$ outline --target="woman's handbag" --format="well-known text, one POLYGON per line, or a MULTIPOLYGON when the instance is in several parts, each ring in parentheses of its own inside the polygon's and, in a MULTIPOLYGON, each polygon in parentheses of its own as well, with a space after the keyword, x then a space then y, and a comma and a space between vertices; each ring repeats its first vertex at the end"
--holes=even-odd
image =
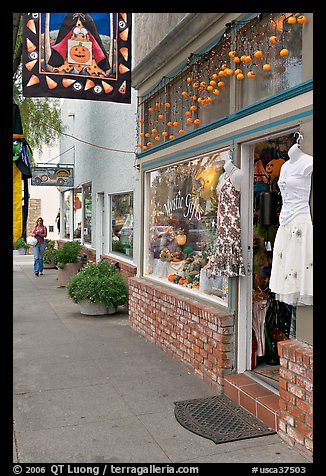
POLYGON ((36 238, 32 236, 28 236, 26 240, 27 244, 30 246, 35 246, 37 244, 37 240, 36 238))

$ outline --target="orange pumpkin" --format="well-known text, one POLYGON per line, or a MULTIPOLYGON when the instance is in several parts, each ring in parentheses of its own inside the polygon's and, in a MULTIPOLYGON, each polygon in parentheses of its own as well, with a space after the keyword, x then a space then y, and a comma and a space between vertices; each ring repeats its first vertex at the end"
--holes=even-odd
POLYGON ((266 63, 267 64, 264 64, 262 68, 263 68, 264 71, 269 71, 271 68, 270 64, 266 63))
POLYGON ((300 15, 297 19, 297 22, 300 24, 305 24, 307 21, 306 17, 304 15, 300 15))
POLYGON ((277 37, 274 35, 269 38, 270 43, 275 44, 279 41, 277 37))
POLYGON ((249 71, 247 74, 247 77, 250 78, 254 78, 255 77, 255 73, 253 71, 249 71))
POLYGON ((281 50, 279 54, 280 54, 281 57, 287 56, 289 52, 286 48, 285 48, 281 50))
POLYGON ((172 274, 168 276, 168 280, 169 282, 173 282, 174 280, 177 276, 176 274, 172 274))
POLYGON ((287 21, 289 24, 295 24, 296 22, 296 17, 294 16, 290 16, 287 21))
POLYGON ((77 63, 81 64, 86 63, 90 60, 91 54, 88 48, 87 48, 81 44, 80 45, 76 45, 71 48, 70 51, 70 58, 77 63))

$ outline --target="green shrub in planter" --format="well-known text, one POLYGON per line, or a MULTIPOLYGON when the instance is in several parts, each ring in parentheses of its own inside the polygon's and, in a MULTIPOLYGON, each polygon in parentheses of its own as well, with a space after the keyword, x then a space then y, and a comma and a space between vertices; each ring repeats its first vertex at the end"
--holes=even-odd
POLYGON ((55 248, 55 242, 54 240, 46 239, 45 240, 46 245, 43 257, 43 262, 46 264, 56 264, 57 262, 57 251, 55 248))
POLYGON ((67 286, 67 292, 69 296, 76 304, 86 300, 92 303, 102 304, 109 308, 117 308, 118 306, 127 304, 128 300, 128 287, 120 273, 114 265, 109 264, 105 259, 96 263, 89 263, 79 272, 75 275, 71 277, 67 286))
POLYGON ((83 256, 81 253, 81 245, 79 241, 70 241, 63 243, 65 244, 56 250, 57 264, 59 268, 63 269, 64 265, 68 263, 76 263, 82 260, 83 256))
POLYGON ((29 247, 25 241, 23 237, 21 237, 15 241, 13 245, 14 249, 17 250, 21 248, 28 249, 29 247))

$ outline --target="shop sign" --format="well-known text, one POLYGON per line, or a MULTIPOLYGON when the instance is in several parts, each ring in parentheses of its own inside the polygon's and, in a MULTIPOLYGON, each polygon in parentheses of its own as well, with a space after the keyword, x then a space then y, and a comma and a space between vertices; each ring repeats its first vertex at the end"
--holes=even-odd
POLYGON ((171 215, 172 212, 179 209, 184 209, 183 217, 191 220, 194 218, 200 221, 201 219, 201 214, 199 200, 198 196, 193 199, 193 195, 189 193, 182 197, 180 190, 173 200, 168 200, 163 205, 164 214, 167 216, 171 215))
POLYGON ((31 181, 31 185, 42 186, 57 186, 72 187, 74 184, 74 177, 73 172, 75 168, 66 166, 64 167, 53 167, 46 166, 42 167, 31 167, 32 176, 31 181))

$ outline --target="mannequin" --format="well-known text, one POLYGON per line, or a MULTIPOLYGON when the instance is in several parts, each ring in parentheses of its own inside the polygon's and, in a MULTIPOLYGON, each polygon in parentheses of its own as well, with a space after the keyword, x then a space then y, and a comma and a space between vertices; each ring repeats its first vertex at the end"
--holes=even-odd
POLYGON ((275 294, 275 298, 293 306, 313 304, 313 230, 309 202, 311 186, 311 176, 313 169, 313 157, 305 153, 300 148, 298 140, 288 151, 289 160, 282 165, 278 184, 282 197, 282 207, 279 219, 279 227, 276 234, 274 246, 272 267, 269 287, 275 294))
POLYGON ((217 188, 218 193, 219 192, 229 177, 236 190, 240 191, 243 177, 243 172, 234 165, 231 159, 231 155, 230 152, 228 156, 225 160, 224 165, 223 167, 225 172, 220 176, 217 188))
POLYGON ((218 233, 215 251, 209 262, 206 266, 207 276, 214 278, 218 276, 234 277, 235 276, 244 276, 245 274, 242 255, 241 244, 240 215, 240 189, 243 176, 243 172, 234 165, 231 160, 230 154, 226 159, 224 165, 225 172, 221 175, 217 187, 218 202, 217 219, 217 233, 218 233))

